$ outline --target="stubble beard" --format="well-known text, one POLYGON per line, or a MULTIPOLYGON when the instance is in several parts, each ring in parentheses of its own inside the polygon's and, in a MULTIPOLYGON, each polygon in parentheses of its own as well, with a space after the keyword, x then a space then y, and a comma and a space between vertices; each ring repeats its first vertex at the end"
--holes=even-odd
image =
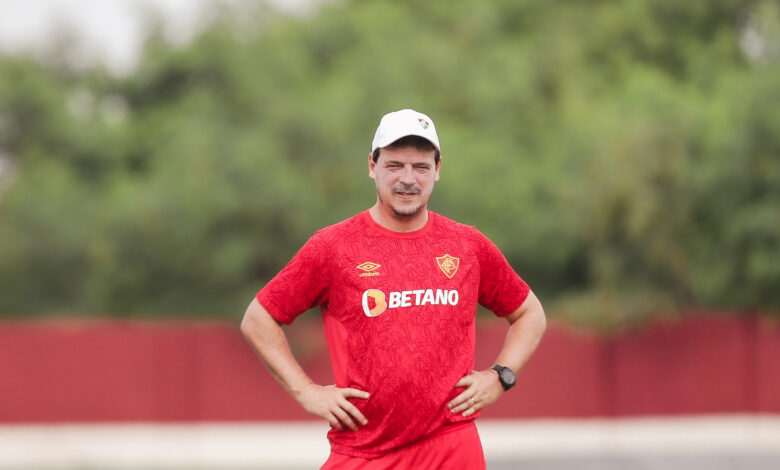
POLYGON ((424 206, 420 204, 415 207, 403 209, 396 208, 395 206, 391 204, 391 207, 393 211, 394 218, 398 220, 406 220, 410 219, 419 214, 422 210, 424 206))
MULTIPOLYGON (((395 220, 402 221, 407 221, 418 215, 425 207, 425 204, 417 204, 416 206, 404 208, 400 208, 391 202, 388 204, 392 211, 392 215, 395 220)), ((378 195, 379 202, 384 205, 386 202, 382 196, 378 195)))

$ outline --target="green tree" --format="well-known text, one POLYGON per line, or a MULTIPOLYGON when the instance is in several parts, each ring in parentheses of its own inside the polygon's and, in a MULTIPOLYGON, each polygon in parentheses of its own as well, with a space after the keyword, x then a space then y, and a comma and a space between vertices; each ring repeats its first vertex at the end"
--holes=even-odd
POLYGON ((159 31, 151 30, 140 67, 127 77, 114 77, 99 68, 75 70, 60 61, 39 63, 23 57, 0 57, 0 157, 9 162, 0 183, 0 314, 94 313, 99 314, 238 315, 253 292, 274 275, 313 231, 368 207, 375 197, 365 164, 377 120, 387 111, 408 107, 424 110, 436 120, 443 146, 442 176, 430 205, 435 211, 478 227, 495 241, 553 314, 606 328, 638 322, 652 313, 692 308, 780 311, 780 215, 780 90, 778 84, 780 12, 770 1, 681 2, 677 1, 429 1, 358 0, 324 4, 311 14, 294 17, 260 7, 253 15, 222 13, 187 46, 170 46, 159 31))

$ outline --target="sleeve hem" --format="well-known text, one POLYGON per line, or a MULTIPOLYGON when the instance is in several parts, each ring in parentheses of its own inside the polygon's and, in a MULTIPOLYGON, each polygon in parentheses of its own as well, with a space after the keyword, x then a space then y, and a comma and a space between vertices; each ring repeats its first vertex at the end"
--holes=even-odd
POLYGON ((517 303, 515 307, 511 309, 505 310, 493 311, 494 315, 498 317, 504 317, 516 311, 525 301, 528 297, 530 290, 526 290, 525 292, 517 303))
POLYGON ((256 298, 260 304, 273 318, 282 323, 288 325, 292 323, 294 319, 284 315, 281 313, 281 309, 277 308, 275 304, 267 296, 263 295, 263 291, 261 290, 256 294, 256 298))

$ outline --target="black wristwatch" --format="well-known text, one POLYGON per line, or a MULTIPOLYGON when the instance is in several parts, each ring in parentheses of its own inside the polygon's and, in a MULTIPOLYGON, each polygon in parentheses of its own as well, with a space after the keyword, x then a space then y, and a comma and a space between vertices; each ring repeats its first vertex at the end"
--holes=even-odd
POLYGON ((516 382, 516 377, 514 372, 509 368, 504 366, 498 365, 494 365, 490 368, 494 370, 498 373, 498 377, 501 384, 505 391, 508 390, 514 386, 516 382))

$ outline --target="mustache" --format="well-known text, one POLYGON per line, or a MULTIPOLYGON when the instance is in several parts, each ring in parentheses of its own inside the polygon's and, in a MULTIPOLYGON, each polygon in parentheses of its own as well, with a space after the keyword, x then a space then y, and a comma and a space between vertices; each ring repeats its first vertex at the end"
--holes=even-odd
POLYGON ((396 192, 404 192, 418 194, 420 193, 420 189, 417 187, 413 185, 407 185, 400 183, 397 184, 393 186, 393 191, 396 192))

